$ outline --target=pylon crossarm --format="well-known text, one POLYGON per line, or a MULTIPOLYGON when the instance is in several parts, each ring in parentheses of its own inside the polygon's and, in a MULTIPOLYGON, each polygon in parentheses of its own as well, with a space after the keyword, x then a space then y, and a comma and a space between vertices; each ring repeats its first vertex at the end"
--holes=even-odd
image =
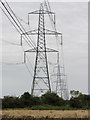
POLYGON ((33 89, 36 90, 40 90, 38 91, 43 90, 41 91, 45 90, 49 90, 47 89, 33 89))
POLYGON ((57 74, 53 74, 50 76, 66 76, 68 75, 62 74, 60 74, 60 75, 56 73, 57 74))
MULTIPOLYGON (((39 34, 52 35, 61 35, 63 34, 59 32, 46 29, 45 28, 45 33, 39 33, 39 34)), ((34 29, 36 30, 32 30, 24 33, 21 35, 26 35, 24 34, 29 35, 38 35, 38 29, 34 29)))
POLYGON ((46 48, 46 52, 58 52, 58 51, 50 48, 46 48))
POLYGON ((23 52, 36 52, 36 50, 34 49, 30 49, 25 51, 23 52))
POLYGON ((63 34, 59 32, 46 29, 45 28, 46 33, 44 34, 49 35, 61 35, 63 34))
POLYGON ((44 12, 41 14, 56 14, 54 12, 43 10, 37 10, 29 13, 27 14, 40 14, 42 12, 40 11, 44 12))
POLYGON ((29 32, 22 33, 22 35, 26 35, 24 34, 29 35, 34 35, 38 34, 38 29, 34 29, 36 30, 27 31, 29 32))
MULTIPOLYGON (((46 51, 38 51, 41 52, 58 52, 58 51, 50 48, 46 48, 46 51)), ((23 52, 36 52, 37 51, 37 47, 36 49, 30 49, 23 52)))

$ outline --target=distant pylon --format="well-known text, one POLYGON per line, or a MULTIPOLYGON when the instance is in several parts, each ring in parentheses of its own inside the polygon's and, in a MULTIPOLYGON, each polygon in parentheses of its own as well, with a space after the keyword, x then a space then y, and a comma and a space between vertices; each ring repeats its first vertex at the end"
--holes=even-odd
POLYGON ((59 58, 59 53, 57 53, 57 74, 56 87, 56 92, 60 97, 68 100, 69 99, 68 92, 67 84, 66 80, 66 76, 64 70, 64 66, 60 66, 60 61, 59 60, 60 56, 59 58))
MULTIPOLYGON (((69 99, 69 95, 68 90, 67 81, 66 77, 67 78, 65 74, 65 70, 63 60, 63 47, 62 34, 61 36, 61 40, 59 44, 59 38, 57 34, 56 33, 57 47, 58 52, 57 55, 57 65, 55 66, 55 70, 57 67, 57 73, 54 72, 51 76, 56 77, 56 81, 55 79, 54 82, 51 83, 54 83, 53 89, 54 87, 53 91, 57 93, 60 97, 65 99, 69 99)), ((53 17, 50 13, 49 16, 51 23, 52 27, 56 32, 57 30, 56 28, 55 15, 53 20, 53 17)), ((51 11, 50 5, 48 0, 45 0, 44 4, 46 9, 46 10, 51 11)))

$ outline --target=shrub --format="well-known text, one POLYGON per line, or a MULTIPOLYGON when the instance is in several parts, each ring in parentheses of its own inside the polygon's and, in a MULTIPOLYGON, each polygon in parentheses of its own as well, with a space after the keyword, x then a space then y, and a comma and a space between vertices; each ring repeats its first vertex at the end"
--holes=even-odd
POLYGON ((83 107, 82 104, 81 100, 80 100, 77 98, 72 98, 70 101, 70 106, 74 108, 82 108, 83 107))
POLYGON ((23 107, 31 107, 33 104, 33 96, 31 95, 27 92, 25 92, 22 96, 21 94, 20 100, 22 108, 23 107))
POLYGON ((62 105, 64 102, 65 101, 61 98, 59 98, 59 97, 56 93, 52 92, 53 93, 48 92, 46 93, 45 94, 41 96, 42 103, 45 104, 51 105, 58 106, 62 105))
POLYGON ((34 95, 33 100, 33 105, 41 105, 42 103, 40 97, 35 97, 34 95))
POLYGON ((20 102, 19 98, 11 96, 5 96, 2 100, 2 108, 16 108, 20 107, 20 102))

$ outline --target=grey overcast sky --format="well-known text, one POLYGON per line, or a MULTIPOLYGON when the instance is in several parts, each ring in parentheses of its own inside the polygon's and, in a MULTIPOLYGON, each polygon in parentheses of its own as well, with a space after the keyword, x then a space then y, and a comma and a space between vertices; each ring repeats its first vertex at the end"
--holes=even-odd
MULTIPOLYGON (((86 2, 52 2, 50 3, 52 11, 56 12, 56 18, 57 30, 63 33, 63 38, 64 44, 63 46, 64 58, 65 69, 67 76, 69 92, 71 89, 78 90, 83 93, 88 93, 88 3, 86 2)), ((5 15, 2 15, 2 42, 2 57, 3 61, 2 70, 2 95, 0 95, 0 96, 11 95, 18 96, 25 92, 25 91, 29 91, 32 89, 30 89, 32 81, 31 76, 26 68, 24 64, 18 65, 8 65, 4 63, 10 63, 23 62, 23 52, 21 47, 19 46, 20 42, 20 36, 12 25, 6 17, 5 15)), ((22 24, 25 26, 26 30, 29 30, 29 27, 24 23, 27 22, 27 13, 31 11, 39 9, 40 3, 24 2, 25 3, 22 2, 18 3, 10 3, 10 5, 13 10, 18 17, 19 18, 23 19, 22 24)), ((37 23, 38 17, 35 16, 31 16, 31 20, 30 27, 31 28, 33 29, 37 28, 37 23)), ((30 65, 28 65, 31 71, 31 72, 33 76, 33 72, 30 65)), ((32 61, 30 54, 29 57, 33 65, 33 59, 32 61)), ((53 41, 51 45, 52 47, 53 45, 53 41)), ((25 43, 24 45, 27 47, 25 43)))

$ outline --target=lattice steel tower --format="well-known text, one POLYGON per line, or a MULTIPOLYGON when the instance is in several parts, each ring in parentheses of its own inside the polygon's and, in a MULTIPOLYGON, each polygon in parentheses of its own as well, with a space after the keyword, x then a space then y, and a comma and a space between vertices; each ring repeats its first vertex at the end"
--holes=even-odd
POLYGON ((51 92, 50 82, 49 77, 48 67, 47 60, 46 47, 45 36, 45 32, 44 17, 44 13, 42 4, 41 4, 39 12, 39 16, 38 31, 37 46, 36 57, 35 66, 34 73, 33 82, 31 94, 35 94, 35 92, 40 92, 37 90, 40 90, 42 92, 46 91, 50 91, 51 92), (44 84, 40 84, 42 85, 40 86, 39 82, 43 83, 41 82, 42 80, 44 84))
POLYGON ((61 59, 61 53, 60 47, 59 45, 60 43, 62 50, 62 33, 58 33, 56 29, 55 14, 56 13, 51 12, 51 9, 48 0, 44 0, 46 1, 43 3, 41 3, 40 8, 39 10, 29 13, 28 14, 28 25, 29 23, 29 15, 32 14, 39 14, 39 18, 38 29, 37 29, 30 31, 26 32, 25 28, 22 25, 18 19, 15 14, 12 10, 7 2, 5 0, 5 3, 0 0, 1 4, 3 7, 1 8, 3 12, 7 17, 16 29, 21 36, 21 47, 22 45, 22 37, 26 41, 29 46, 29 47, 33 48, 26 51, 24 51, 24 62, 26 62, 26 52, 35 52, 36 54, 35 66, 34 71, 33 81, 31 90, 31 94, 34 95, 38 95, 38 96, 42 94, 43 92, 43 94, 48 91, 51 92, 51 85, 50 84, 49 74, 47 58, 47 52, 57 52, 57 65, 56 63, 57 72, 56 74, 53 72, 55 77, 56 76, 57 76, 56 82, 55 80, 56 86, 54 83, 55 89, 56 90, 52 90, 53 91, 55 92, 63 98, 68 99, 68 91, 67 84, 65 78, 64 64, 60 63, 61 61, 62 63, 63 59, 61 59), (57 50, 54 50, 46 47, 46 43, 45 36, 47 35, 55 35, 58 42, 57 46, 58 46, 57 50), (51 22, 52 28, 53 26, 54 31, 49 30, 45 29, 44 17, 46 13, 47 15, 48 13, 51 22), (37 35, 37 45, 34 44, 34 43, 28 35, 37 35), (58 37, 58 35, 61 35, 61 41, 59 44, 59 42, 58 37), (44 5, 46 7, 43 9, 44 5))
POLYGON ((49 76, 48 64, 47 59, 47 52, 56 52, 58 53, 59 51, 52 49, 46 47, 46 41, 45 36, 48 35, 61 35, 62 38, 62 33, 60 33, 55 30, 56 31, 50 31, 52 30, 45 29, 45 22, 44 24, 45 17, 44 19, 45 14, 52 15, 52 18, 55 24, 55 13, 50 11, 51 10, 44 10, 43 7, 43 3, 40 4, 40 9, 36 11, 28 13, 28 25, 29 23, 29 15, 32 14, 39 14, 39 16, 38 29, 37 29, 30 31, 27 32, 22 34, 23 35, 37 35, 37 43, 36 48, 35 48, 25 51, 25 53, 28 52, 36 52, 35 68, 34 69, 33 83, 32 84, 31 93, 32 95, 36 95, 38 96, 47 92, 47 91, 51 92, 51 88, 49 76))
MULTIPOLYGON (((55 31, 52 31, 45 29, 44 16, 46 14, 51 14, 55 15, 55 13, 47 11, 46 12, 43 8, 43 4, 41 2, 40 7, 40 9, 36 11, 30 13, 27 15, 34 14, 39 14, 38 30, 37 28, 37 30, 33 30, 25 33, 23 33, 23 35, 27 34, 28 35, 38 35, 37 38, 37 47, 33 49, 26 51, 24 52, 36 52, 36 57, 35 64, 34 73, 32 86, 31 93, 33 95, 41 95, 43 92, 43 94, 48 91, 51 92, 51 89, 49 75, 48 65, 47 58, 47 52, 58 52, 58 51, 48 48, 46 48, 46 44, 45 35, 53 35, 60 34, 60 35, 62 34, 55 31)), ((28 22, 29 24, 29 21, 28 22)))
POLYGON ((52 92, 51 91, 49 76, 48 65, 47 60, 46 47, 45 36, 45 32, 44 17, 44 12, 42 4, 40 5, 39 16, 38 31, 37 45, 36 56, 35 66, 34 73, 33 82, 31 94, 35 94, 35 92, 40 92, 38 91, 45 92, 43 91, 48 91, 52 92), (40 83, 41 81, 41 85, 40 83))

